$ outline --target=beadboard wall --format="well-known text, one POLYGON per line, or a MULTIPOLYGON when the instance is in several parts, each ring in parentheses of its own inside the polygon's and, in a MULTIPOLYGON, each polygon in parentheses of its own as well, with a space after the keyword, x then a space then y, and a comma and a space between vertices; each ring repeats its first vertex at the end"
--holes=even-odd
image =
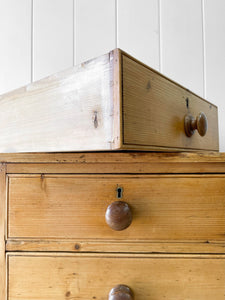
POLYGON ((58 71, 65 69, 93 57, 98 56, 118 47, 133 55, 142 61, 217 105, 219 109, 220 151, 225 152, 225 99, 223 90, 225 77, 225 0, 220 0, 0 0, 0 94, 9 91, 58 71))

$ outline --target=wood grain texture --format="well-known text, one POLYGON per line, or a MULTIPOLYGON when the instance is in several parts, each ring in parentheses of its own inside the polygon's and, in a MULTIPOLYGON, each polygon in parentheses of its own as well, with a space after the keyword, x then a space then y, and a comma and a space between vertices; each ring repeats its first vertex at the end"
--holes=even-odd
POLYGON ((113 253, 157 253, 162 254, 175 253, 204 254, 219 254, 217 253, 225 254, 225 241, 194 241, 181 241, 177 242, 164 240, 163 243, 160 241, 140 241, 137 243, 126 241, 105 240, 101 241, 97 240, 93 241, 87 240, 86 241, 75 239, 53 240, 55 239, 41 240, 36 239, 31 240, 27 239, 8 239, 6 243, 6 251, 22 251, 50 252, 54 251, 63 252, 77 252, 81 253, 86 252, 90 253, 94 252, 113 253))
POLYGON ((123 92, 122 83, 122 54, 120 50, 119 49, 115 49, 110 55, 110 59, 113 63, 113 79, 112 77, 113 85, 113 116, 114 120, 113 125, 113 140, 114 148, 117 149, 122 149, 123 137, 123 132, 122 127, 121 125, 123 121, 122 110, 122 96, 123 92))
POLYGON ((113 67, 108 54, 63 72, 61 72, 3 96, 0 100, 0 117, 2 124, 6 124, 0 128, 1 141, 0 146, 0 152, 11 152, 64 151, 86 149, 96 150, 101 149, 112 149, 112 126, 113 119, 112 115, 113 107, 111 99, 110 76, 113 67))
POLYGON ((123 54, 122 58, 123 70, 123 117, 124 145, 136 145, 136 149, 141 146, 165 147, 166 149, 173 148, 185 148, 191 150, 197 149, 214 150, 218 150, 218 135, 217 112, 217 108, 186 90, 180 87, 146 67, 123 54), (204 137, 200 136, 197 132, 191 137, 186 136, 184 128, 184 118, 186 114, 190 114, 195 118, 200 112, 204 112, 208 120, 208 131, 204 137), (187 97, 188 99, 188 108, 187 105, 187 97))
MULTIPOLYGON (((0 161, 6 163, 8 168, 12 164, 18 164, 19 167, 22 164, 35 164, 58 164, 64 167, 69 164, 73 164, 77 165, 82 164, 88 164, 90 168, 94 164, 115 164, 146 164, 150 163, 159 165, 168 163, 173 164, 175 168, 180 164, 195 164, 200 166, 204 164, 208 166, 210 171, 214 164, 224 166, 224 173, 225 171, 225 153, 203 151, 198 153, 182 152, 179 153, 175 152, 166 152, 162 153, 158 152, 97 152, 59 153, 61 152, 53 153, 0 153, 0 161)), ((198 174, 202 170, 199 168, 198 174)), ((205 171, 206 174, 209 171, 205 171)), ((136 172, 138 172, 137 168, 136 172)))
MULTIPOLYGON (((83 153, 34 153, 0 154, 0 160, 6 165, 7 181, 0 184, 7 188, 8 193, 7 202, 7 234, 6 247, 4 242, 4 256, 0 255, 5 270, 5 251, 6 249, 8 279, 7 283, 8 293, 8 300, 82 299, 107 299, 109 291, 117 284, 125 284, 131 287, 135 294, 135 299, 157 299, 224 300, 225 290, 225 174, 225 153, 208 152, 196 153, 107 152, 97 152, 83 153), (118 199, 116 189, 118 185, 123 187, 123 200, 130 204, 134 218, 130 226, 124 231, 114 232, 105 224, 105 212, 109 204, 118 199)), ((4 200, 4 206, 6 197, 3 188, 4 200)))
POLYGON ((142 175, 66 175, 40 175, 9 175, 8 207, 8 238, 33 238, 39 239, 43 238, 104 239, 111 239, 127 241, 158 240, 217 240, 224 241, 225 237, 225 175, 210 175, 206 176, 198 175, 164 175, 158 176, 142 175), (132 224, 126 230, 119 232, 114 231, 105 223, 105 213, 108 205, 117 200, 116 186, 121 186, 124 191, 122 200, 127 202, 131 208, 133 216, 132 224))
POLYGON ((35 81, 54 73, 73 66, 73 0, 33 0, 33 69, 32 67, 33 75, 33 80, 35 81))
POLYGON ((6 298, 6 257, 5 250, 6 230, 6 177, 5 173, 6 167, 5 169, 5 164, 0 164, 0 299, 5 300, 6 298))
POLYGON ((105 254, 91 255, 54 254, 42 255, 32 254, 21 254, 23 255, 11 254, 8 257, 9 279, 9 292, 8 299, 11 300, 51 299, 57 300, 74 298, 85 299, 106 299, 110 290, 117 284, 124 284, 129 286, 133 291, 136 299, 140 299, 147 300, 151 299, 160 300, 164 298, 169 299, 212 300, 210 299, 224 300, 225 286, 225 261, 224 256, 203 256, 178 255, 174 256, 146 255, 144 257, 139 255, 109 255, 105 254))
POLYGON ((66 173, 70 174, 79 173, 93 173, 97 174, 118 173, 157 173, 155 174, 165 173, 225 173, 225 153, 207 152, 197 153, 166 153, 132 152, 95 152, 91 153, 30 153, 4 154, 0 154, 0 161, 7 163, 7 173, 25 173, 66 173))
POLYGON ((89 61, 67 71, 61 72, 0 97, 0 118, 3 124, 0 130, 1 137, 0 152, 29 152, 92 151, 117 150, 188 151, 211 150, 218 151, 218 139, 217 108, 213 105, 192 93, 138 61, 119 49, 115 49, 109 53, 98 58, 89 61), (191 138, 186 136, 184 129, 184 117, 186 113, 190 113, 195 117, 202 110, 208 118, 208 130, 205 137, 201 137, 196 133, 191 138), (189 105, 187 108, 187 96, 189 105))
POLYGON ((0 94, 2 94, 29 83, 31 79, 31 4, 31 0, 5 0, 0 2, 0 37, 1 41, 0 52, 0 94))
POLYGON ((86 163, 74 164, 35 164, 30 164, 27 163, 23 164, 11 164, 7 165, 7 173, 10 174, 18 173, 22 174, 33 173, 48 173, 52 174, 56 173, 61 174, 67 173, 68 174, 76 174, 80 173, 91 174, 112 174, 110 173, 119 174, 123 173, 130 174, 147 174, 145 173, 159 174, 163 173, 170 174, 177 173, 184 174, 191 173, 189 174, 198 173, 215 173, 224 174, 225 167, 225 163, 216 163, 212 164, 204 163, 185 163, 181 164, 165 163, 145 163, 147 164, 139 163, 135 163, 131 164, 125 163, 117 164, 119 163, 110 163, 104 164, 96 163, 90 164, 86 163))

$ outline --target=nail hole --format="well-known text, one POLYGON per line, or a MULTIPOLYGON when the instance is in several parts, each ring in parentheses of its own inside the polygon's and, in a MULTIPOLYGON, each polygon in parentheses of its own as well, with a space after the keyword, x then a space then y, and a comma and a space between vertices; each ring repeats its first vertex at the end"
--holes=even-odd
POLYGON ((189 108, 189 98, 186 98, 186 107, 189 108))
POLYGON ((93 121, 94 123, 94 127, 97 128, 98 126, 98 117, 97 113, 98 115, 97 111, 94 111, 94 117, 93 121))
POLYGON ((80 249, 80 246, 77 242, 75 245, 75 249, 78 250, 80 249))

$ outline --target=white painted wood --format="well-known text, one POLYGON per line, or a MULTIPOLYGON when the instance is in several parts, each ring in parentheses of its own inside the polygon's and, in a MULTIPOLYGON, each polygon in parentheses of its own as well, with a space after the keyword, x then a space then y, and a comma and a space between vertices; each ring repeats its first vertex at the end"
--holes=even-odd
POLYGON ((30 82, 31 74, 31 0, 1 0, 0 3, 0 94, 1 94, 24 85, 30 82))
POLYGON ((161 50, 162 72, 167 76, 178 82, 199 95, 203 97, 203 41, 202 18, 201 0, 161 0, 161 50))
POLYGON ((74 30, 75 38, 75 63, 78 64, 89 59, 93 58, 106 53, 115 48, 116 48, 115 37, 115 0, 74 0, 74 4, 75 26, 74 30))
POLYGON ((117 8, 118 14, 118 47, 140 60, 146 64, 158 70, 159 70, 159 11, 158 0, 118 0, 118 4, 117 8))
POLYGON ((33 79, 34 81, 54 73, 73 66, 73 0, 34 0, 33 7, 34 14, 33 17, 33 79))
POLYGON ((206 74, 206 98, 210 100, 215 103, 218 107, 219 115, 219 127, 220 149, 221 152, 225 152, 225 95, 224 91, 225 71, 225 1, 223 0, 211 1, 213 0, 205 0, 204 3, 205 43, 205 58, 206 66, 205 64, 206 74))

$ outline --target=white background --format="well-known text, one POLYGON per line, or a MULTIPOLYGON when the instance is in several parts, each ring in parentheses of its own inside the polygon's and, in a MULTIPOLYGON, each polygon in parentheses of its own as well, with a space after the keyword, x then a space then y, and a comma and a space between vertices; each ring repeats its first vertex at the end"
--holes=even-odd
POLYGON ((203 97, 217 105, 219 110, 219 117, 220 151, 225 152, 225 39, 225 0, 0 0, 0 94, 7 92, 53 73, 70 67, 90 58, 106 53, 114 48, 119 47, 127 52, 203 97))

